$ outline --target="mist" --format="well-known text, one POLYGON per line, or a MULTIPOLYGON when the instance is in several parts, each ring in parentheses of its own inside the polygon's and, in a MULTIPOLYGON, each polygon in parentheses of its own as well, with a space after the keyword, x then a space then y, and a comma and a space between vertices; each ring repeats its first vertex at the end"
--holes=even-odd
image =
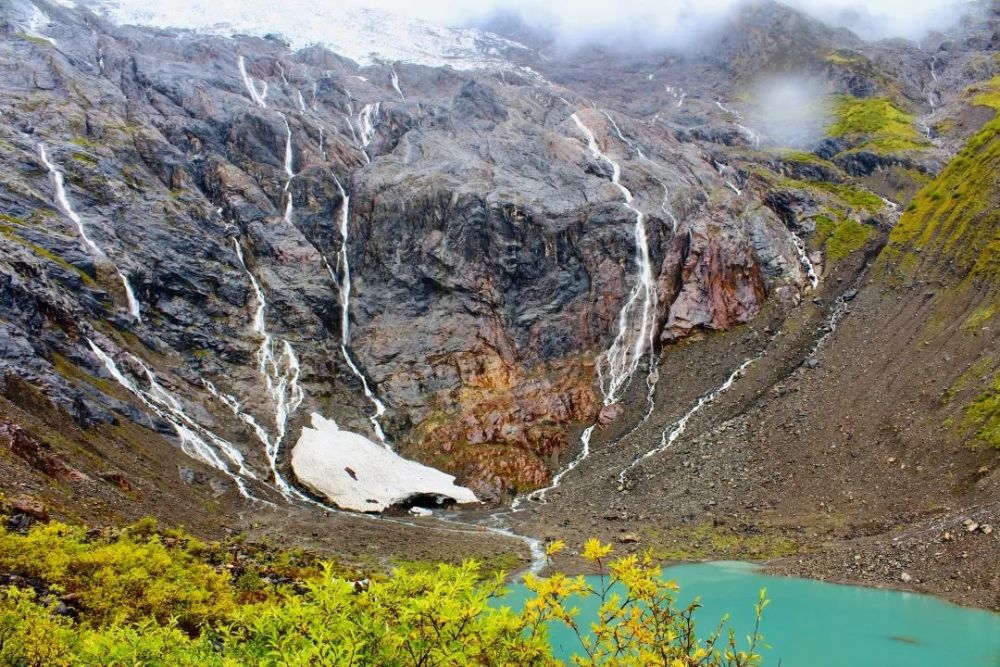
POLYGON ((811 149, 825 134, 825 130, 832 118, 831 110, 827 107, 827 93, 822 82, 805 76, 797 76, 785 74, 766 78, 757 82, 750 97, 752 102, 745 112, 747 122, 762 134, 765 144, 787 148, 811 149))
MULTIPOLYGON (((354 4, 391 11, 445 25, 466 25, 480 21, 498 12, 513 13, 532 27, 548 29, 559 44, 570 47, 590 43, 612 46, 642 47, 687 45, 727 16, 742 0, 591 0, 481 0, 473 6, 465 0, 438 0, 434 2, 416 3, 406 0, 351 0, 354 4)), ((944 29, 957 22, 971 0, 785 0, 787 4, 835 26, 849 28, 865 39, 901 38, 920 39, 930 31, 944 29)))

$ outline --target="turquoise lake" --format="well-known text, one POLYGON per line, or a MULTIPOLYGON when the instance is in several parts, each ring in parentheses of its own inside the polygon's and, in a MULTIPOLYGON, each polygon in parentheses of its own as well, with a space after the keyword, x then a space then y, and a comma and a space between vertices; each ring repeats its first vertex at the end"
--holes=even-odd
MULTIPOLYGON (((753 565, 741 563, 710 563, 675 566, 665 570, 666 577, 676 580, 681 587, 679 601, 686 604, 696 595, 701 596, 703 607, 698 613, 702 633, 710 631, 727 611, 732 617, 730 624, 741 638, 752 630, 753 608, 759 589, 766 588, 771 602, 765 611, 762 630, 769 648, 762 651, 766 666, 797 667, 1000 667, 1000 615, 953 605, 933 597, 900 592, 830 584, 809 580, 761 575, 753 565)), ((558 656, 565 659, 580 648, 575 637, 557 626, 550 632, 558 656)), ((513 585, 501 603, 519 609, 528 594, 522 585, 513 585)), ((598 604, 577 603, 584 618, 593 617, 598 604)))

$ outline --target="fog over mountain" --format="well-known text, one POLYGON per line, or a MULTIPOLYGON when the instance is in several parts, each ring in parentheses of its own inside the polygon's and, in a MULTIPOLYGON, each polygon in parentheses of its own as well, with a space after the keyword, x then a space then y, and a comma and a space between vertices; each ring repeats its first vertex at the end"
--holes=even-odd
MULTIPOLYGON (((623 0, 619 2, 606 2, 601 0, 489 0, 473 4, 459 0, 447 0, 431 3, 415 3, 398 0, 352 0, 357 4, 420 18, 437 23, 457 25, 500 11, 514 12, 529 24, 553 28, 563 42, 572 44, 589 41, 613 44, 621 41, 622 37, 638 38, 642 44, 651 45, 664 42, 685 43, 702 28, 710 25, 732 11, 747 0, 668 0, 664 3, 645 0, 623 0)), ((787 0, 784 4, 803 10, 834 25, 850 28, 866 39, 897 37, 919 39, 930 30, 941 30, 955 23, 961 15, 965 0, 875 0, 864 2, 853 0, 787 0)))

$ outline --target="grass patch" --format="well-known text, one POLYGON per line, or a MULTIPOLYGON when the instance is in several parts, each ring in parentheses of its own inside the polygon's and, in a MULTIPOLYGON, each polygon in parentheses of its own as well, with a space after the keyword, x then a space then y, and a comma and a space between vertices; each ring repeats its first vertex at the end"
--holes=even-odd
POLYGON ((893 153, 910 150, 921 150, 929 144, 915 127, 913 117, 892 104, 887 98, 856 98, 848 96, 838 96, 833 99, 834 121, 827 131, 828 136, 848 138, 860 142, 852 150, 868 150, 880 153, 893 153))
POLYGON ((54 42, 50 39, 39 36, 31 35, 24 32, 19 32, 16 36, 24 40, 39 46, 50 48, 54 46, 54 42))
POLYGON ((653 552, 657 558, 674 561, 687 561, 711 559, 747 559, 760 560, 783 557, 797 553, 799 548, 794 541, 782 535, 764 533, 756 534, 744 534, 725 526, 717 526, 709 521, 691 526, 676 526, 669 529, 663 535, 648 535, 649 542, 662 544, 659 548, 654 547, 653 552))
POLYGON ((986 446, 995 449, 1000 449, 1000 372, 992 378, 990 387, 976 398, 965 410, 963 422, 963 428, 975 430, 975 444, 986 446))
POLYGON ((883 263, 894 264, 900 271, 935 271, 967 278, 995 279, 1000 276, 1000 217, 997 174, 1000 169, 1000 117, 996 117, 984 126, 934 180, 916 195, 891 233, 888 246, 883 256, 883 263))
POLYGON ((817 232, 816 241, 824 247, 827 257, 832 261, 838 261, 862 249, 874 233, 873 229, 851 218, 843 218, 835 220, 827 216, 819 216, 815 219, 817 232))
POLYGON ((1000 75, 987 82, 971 86, 966 90, 973 95, 972 101, 973 105, 989 107, 1000 111, 1000 75))
POLYGON ((994 317, 997 313, 997 306, 993 304, 989 304, 978 308, 969 315, 962 325, 962 329, 967 330, 974 330, 980 328, 994 317))

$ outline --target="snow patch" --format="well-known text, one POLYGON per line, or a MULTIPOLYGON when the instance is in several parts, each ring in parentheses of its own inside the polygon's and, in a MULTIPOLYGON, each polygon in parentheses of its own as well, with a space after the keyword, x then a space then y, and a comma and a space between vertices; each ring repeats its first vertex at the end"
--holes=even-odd
POLYGON ((427 496, 451 499, 459 503, 475 503, 479 501, 471 490, 457 485, 453 476, 402 457, 359 434, 340 429, 334 420, 312 413, 312 428, 304 427, 298 441, 293 449, 291 462, 293 471, 302 484, 316 493, 327 498, 341 509, 365 512, 381 512, 389 508, 420 496, 427 496))
MULTIPOLYGON (((145 0, 95 0, 88 4, 118 23, 193 30, 202 33, 227 37, 240 33, 261 37, 276 33, 287 39, 294 50, 317 43, 364 66, 387 61, 400 61, 435 67, 450 66, 457 70, 492 69, 514 69, 504 55, 513 51, 526 51, 528 47, 481 30, 440 27, 420 20, 362 7, 355 2, 316 3, 305 0, 286 0, 280 3, 253 3, 242 0, 172 0, 168 2, 149 2, 145 0)), ((399 93, 398 80, 395 76, 393 85, 399 93)))

